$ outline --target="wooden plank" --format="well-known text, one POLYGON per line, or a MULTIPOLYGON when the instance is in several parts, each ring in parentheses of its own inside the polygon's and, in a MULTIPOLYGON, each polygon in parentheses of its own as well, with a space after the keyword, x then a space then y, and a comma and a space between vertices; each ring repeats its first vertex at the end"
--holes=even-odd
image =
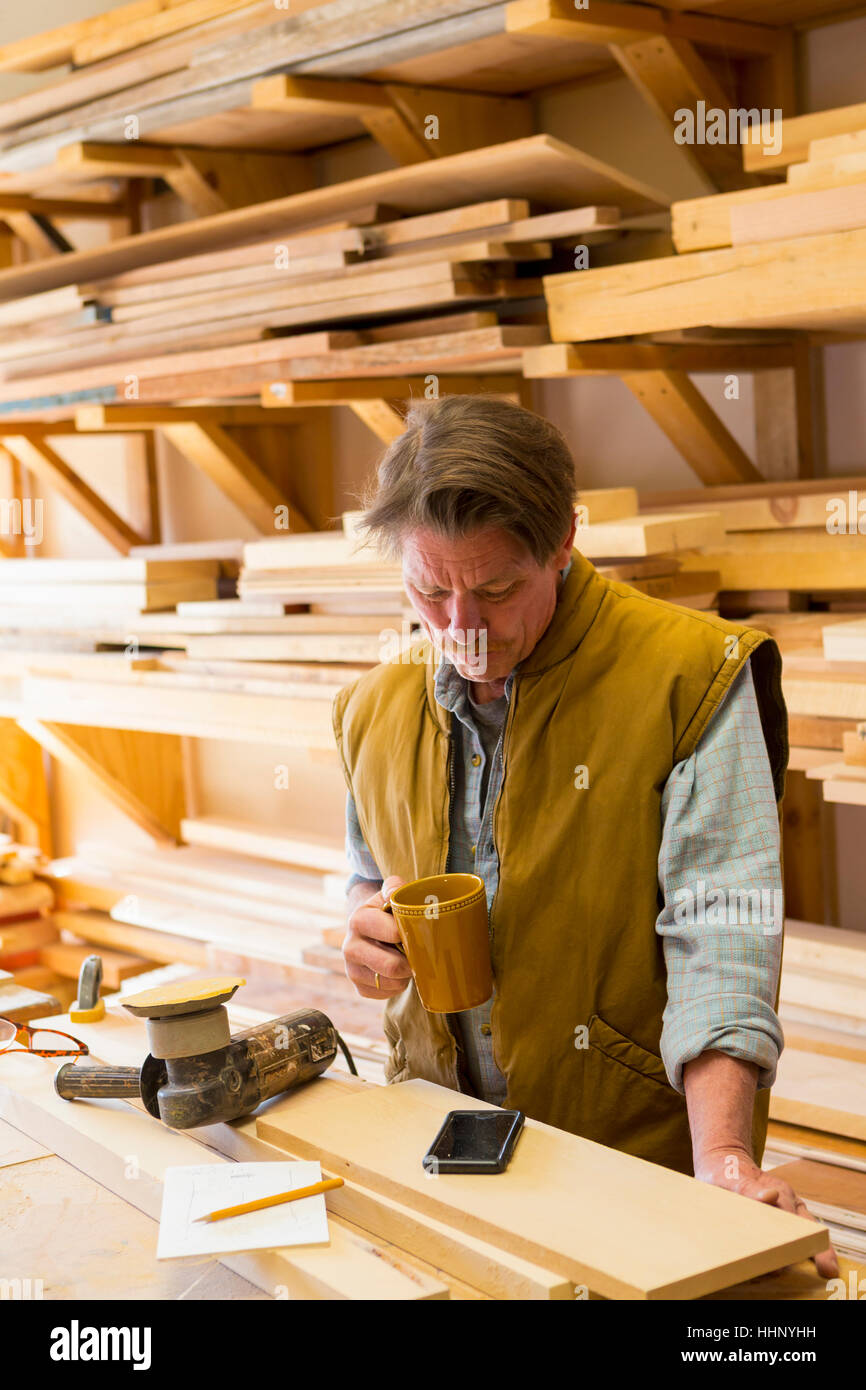
MULTIPOLYGON (((827 478, 812 478, 759 483, 752 485, 736 485, 717 488, 695 488, 639 492, 641 509, 668 508, 683 506, 698 506, 704 509, 707 505, 742 501, 751 503, 756 499, 771 499, 777 502, 782 515, 790 509, 792 516, 792 525, 805 524, 814 526, 822 523, 819 519, 804 523, 797 522, 796 502, 812 495, 824 494, 831 490, 836 497, 861 489, 866 489, 866 477, 860 475, 835 476, 829 482, 827 478)), ((727 529, 753 529, 749 526, 735 525, 727 529)), ((759 526, 754 529, 769 529, 772 524, 768 521, 766 526, 759 526)))
POLYGON ((21 681, 21 708, 18 712, 44 722, 227 739, 240 742, 277 743, 294 747, 313 747, 336 758, 328 699, 320 697, 240 693, 235 690, 214 689, 214 680, 195 688, 165 683, 165 678, 157 675, 158 685, 139 685, 30 676, 21 681))
MULTIPOLYGON (((719 535, 720 525, 718 514, 711 512, 689 514, 672 512, 649 517, 643 516, 578 527, 575 534, 575 547, 588 558, 640 556, 689 550, 695 546, 712 545, 712 537, 719 535)), ((707 555, 693 556, 695 562, 691 568, 706 570, 716 568, 707 555)))
POLYGON ((639 212, 666 205, 665 194, 614 170, 549 135, 537 136, 350 180, 249 207, 117 240, 99 250, 75 252, 63 258, 62 266, 19 266, 0 271, 0 300, 40 292, 74 280, 92 279, 206 249, 219 249, 246 238, 262 237, 335 217, 360 204, 381 201, 403 212, 431 211, 506 194, 536 199, 554 209, 584 204, 613 204, 625 211, 639 212))
MULTIPOLYGON (((805 493, 792 491, 787 493, 780 489, 775 495, 766 496, 760 483, 755 487, 755 497, 733 497, 729 500, 723 495, 724 489, 715 489, 708 497, 699 496, 693 501, 683 501, 676 504, 690 510, 701 510, 710 505, 720 513, 726 533, 813 528, 825 526, 833 508, 837 508, 842 489, 826 480, 813 480, 814 492, 805 493)), ((655 507, 642 501, 641 510, 651 514, 655 507)), ((669 501, 659 500, 658 510, 673 505, 669 501)), ((644 500, 651 494, 642 494, 644 500)), ((758 383, 758 393, 762 386, 758 383)), ((660 494, 662 499, 668 494, 660 494)))
POLYGON ((758 344, 614 343, 575 344, 562 342, 527 347, 522 353, 523 373, 526 378, 550 378, 575 376, 634 375, 645 372, 728 372, 787 367, 792 361, 792 349, 784 344, 758 344))
POLYGON ((58 936, 57 929, 49 918, 45 917, 0 926, 0 961, 31 951, 35 951, 56 940, 58 936))
POLYGON ((49 1016, 59 1009, 59 1001, 51 995, 28 987, 19 981, 10 972, 0 971, 0 1016, 22 1023, 49 1016))
POLYGON ((866 1069, 859 1063, 786 1048, 780 1057, 776 1080, 770 1099, 770 1115, 775 1119, 862 1140, 866 1138, 866 1069))
POLYGON ((827 660, 844 661, 866 661, 866 619, 854 620, 846 622, 835 622, 824 626, 822 630, 823 653, 827 660))
POLYGON ((384 650, 381 635, 337 635, 240 634, 205 636, 189 639, 186 649, 189 660, 212 660, 274 662, 311 661, 334 662, 379 662, 384 650))
MULTIPOLYGON (((250 12, 246 7, 240 14, 227 16, 198 25, 174 39, 164 39, 140 47, 133 53, 71 72, 59 80, 37 86, 3 102, 0 108, 0 129, 11 131, 37 122, 35 129, 27 133, 28 139, 57 120, 56 113, 83 106, 109 93, 119 93, 132 85, 142 86, 146 79, 183 71, 204 45, 218 37, 241 33, 250 26, 250 12)), ((266 0, 261 5, 261 13, 266 14, 270 6, 266 0)))
POLYGON ((285 1098, 257 1120, 257 1132, 270 1143, 305 1153, 312 1151, 339 1174, 509 1251, 558 1271, 606 1296, 631 1298, 694 1297, 809 1254, 826 1244, 826 1233, 805 1227, 798 1218, 740 1197, 528 1119, 507 1172, 484 1190, 470 1178, 450 1174, 446 1182, 430 1182, 418 1161, 443 1115, 452 1108, 489 1108, 474 1099, 416 1080, 343 1099, 338 1106, 297 1106, 298 1097, 285 1098), (613 1234, 602 1193, 608 1183, 616 1193, 620 1238, 613 1234), (697 1251, 690 1233, 698 1227, 703 1235, 697 1251), (675 1223, 667 1215, 671 1207, 679 1213, 675 1223))
POLYGON ((274 833, 256 825, 211 816, 184 819, 181 826, 182 836, 186 843, 255 857, 327 872, 348 873, 344 847, 323 836, 306 835, 302 836, 274 833))
POLYGON ((182 0, 135 0, 108 13, 80 20, 3 45, 0 49, 0 72, 38 72, 71 61, 75 45, 89 37, 95 38, 112 32, 114 28, 157 14, 172 4, 179 4, 182 0))
POLYGON ((774 143, 773 123, 751 127, 743 141, 743 165, 747 172, 764 172, 809 159, 811 142, 829 137, 862 130, 866 125, 866 102, 854 105, 795 116, 786 116, 781 125, 781 137, 778 154, 765 147, 774 143))
POLYGON ((118 20, 110 27, 98 32, 90 31, 76 39, 72 51, 72 60, 75 66, 82 66, 99 61, 190 27, 194 25, 237 9, 237 0, 173 0, 169 0, 169 4, 151 5, 151 12, 118 20))
MULTIPOLYGON (((181 962, 203 969, 207 966, 207 946, 203 942, 116 921, 103 912, 62 909, 51 915, 55 925, 98 947, 120 952, 136 952, 148 959, 163 964, 181 962)), ((72 901, 79 892, 93 898, 99 894, 84 885, 80 888, 73 881, 57 881, 58 890, 62 889, 63 900, 67 891, 72 901)), ((109 893, 112 903, 122 900, 123 894, 109 893)))
POLYGON ((189 578, 215 578, 218 572, 218 561, 209 557, 171 558, 153 558, 139 554, 119 559, 90 560, 66 559, 9 560, 5 562, 0 577, 4 583, 23 584, 28 591, 38 584, 90 584, 121 585, 136 589, 141 585, 151 586, 189 578))
MULTIPOLYGON (((153 961, 115 950, 102 948, 99 953, 103 968, 103 984, 104 988, 119 989, 123 981, 153 969, 153 961)), ((42 964, 62 975, 77 980, 84 961, 93 953, 91 945, 83 946, 61 941, 42 948, 40 954, 42 964)))
POLYGON ((703 325, 752 327, 822 327, 841 330, 857 328, 866 318, 866 229, 799 238, 779 244, 758 244, 544 277, 552 335, 558 341, 582 340, 628 333, 654 332, 703 325), (828 275, 819 279, 807 276, 806 267, 817 260, 828 268, 828 275))
POLYGON ((0 606, 19 604, 25 608, 68 610, 77 603, 98 611, 134 615, 138 612, 174 608, 176 601, 213 598, 217 589, 216 578, 199 577, 175 582, 113 584, 100 582, 67 584, 42 582, 29 586, 18 583, 0 584, 0 606))
MULTIPOLYGON (((80 369, 77 373, 52 374, 51 386, 59 393, 74 392, 80 388, 85 391, 107 385, 121 398, 123 378, 130 374, 139 377, 142 384, 151 377, 169 376, 202 370, 237 369, 253 363, 290 359, 296 350, 302 354, 324 352, 358 343, 358 334, 342 331, 334 333, 315 331, 278 340, 235 342, 230 348, 220 347, 159 355, 149 358, 130 358, 116 361, 112 364, 80 369)), ((0 401, 7 402, 28 394, 44 395, 46 384, 45 377, 20 378, 10 383, 0 383, 0 401)), ((9 307, 26 308, 29 299, 20 304, 16 301, 9 307)))
POLYGON ((46 884, 35 881, 18 885, 0 885, 0 924, 17 919, 30 916, 52 906, 53 902, 53 894, 46 884))
POLYGON ((792 195, 783 201, 775 200, 762 201, 731 207, 731 241, 734 246, 863 228, 866 224, 866 181, 850 186, 792 195))

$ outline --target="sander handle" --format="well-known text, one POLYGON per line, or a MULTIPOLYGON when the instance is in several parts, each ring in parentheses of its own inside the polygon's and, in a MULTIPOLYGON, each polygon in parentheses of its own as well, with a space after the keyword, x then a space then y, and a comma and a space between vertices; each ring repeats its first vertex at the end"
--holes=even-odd
POLYGON ((79 1066, 74 1063, 66 1063, 59 1068, 54 1078, 54 1089, 61 1098, 68 1100, 76 1098, 108 1098, 139 1099, 141 1094, 141 1073, 139 1067, 103 1066, 79 1066))

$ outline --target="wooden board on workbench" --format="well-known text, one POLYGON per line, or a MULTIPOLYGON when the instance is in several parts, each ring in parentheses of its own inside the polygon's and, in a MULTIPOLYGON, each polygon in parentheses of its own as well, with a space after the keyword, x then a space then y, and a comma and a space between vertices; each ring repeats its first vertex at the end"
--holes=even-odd
POLYGON ((300 1156, 314 1153, 335 1172, 517 1254, 554 1269, 604 1295, 619 1298, 693 1297, 810 1254, 824 1244, 824 1236, 779 1210, 745 1205, 746 1199, 528 1120, 506 1175, 483 1188, 471 1177, 452 1174, 431 1183, 420 1161, 447 1110, 478 1107, 480 1102, 416 1079, 342 1101, 338 1108, 286 1097, 256 1123, 260 1136, 300 1156), (692 1238, 695 1228, 702 1232, 699 1247, 692 1238), (611 1208, 604 1195, 609 1185, 611 1208))

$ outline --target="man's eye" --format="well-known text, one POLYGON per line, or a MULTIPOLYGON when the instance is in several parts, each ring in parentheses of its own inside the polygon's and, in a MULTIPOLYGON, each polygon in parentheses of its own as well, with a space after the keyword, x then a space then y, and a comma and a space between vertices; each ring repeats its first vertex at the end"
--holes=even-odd
POLYGON ((493 593, 489 593, 483 596, 495 601, 503 599, 509 596, 514 590, 516 586, 511 584, 507 589, 493 593))

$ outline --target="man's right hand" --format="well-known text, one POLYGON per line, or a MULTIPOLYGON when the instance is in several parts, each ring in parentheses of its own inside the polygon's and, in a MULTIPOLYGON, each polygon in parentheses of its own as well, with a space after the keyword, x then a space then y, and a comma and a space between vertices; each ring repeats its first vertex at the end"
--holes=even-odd
POLYGON ((342 945, 346 974, 362 997, 376 999, 387 998, 403 992, 413 975, 404 954, 398 948, 400 937, 393 915, 382 910, 386 896, 406 881, 397 876, 390 876, 384 881, 380 890, 367 898, 360 893, 361 900, 354 905, 348 918, 347 932, 342 945))

